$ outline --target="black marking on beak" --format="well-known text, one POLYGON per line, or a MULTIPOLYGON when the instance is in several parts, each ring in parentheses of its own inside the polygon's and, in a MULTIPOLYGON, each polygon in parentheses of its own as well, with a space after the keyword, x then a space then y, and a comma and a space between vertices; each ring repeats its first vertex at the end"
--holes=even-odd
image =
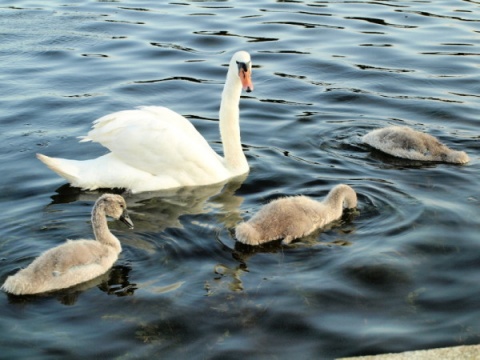
POLYGON ((250 67, 250 63, 251 63, 250 61, 246 63, 244 62, 242 62, 236 61, 239 71, 243 69, 244 71, 248 71, 250 67))
POLYGON ((131 229, 135 228, 134 227, 134 225, 129 216, 127 210, 124 210, 122 214, 119 219, 120 220, 124 223, 131 229))
POLYGON ((253 90, 253 86, 250 79, 251 69, 251 61, 245 62, 236 61, 238 68, 238 76, 241 78, 242 84, 243 89, 248 93, 249 93, 253 90))

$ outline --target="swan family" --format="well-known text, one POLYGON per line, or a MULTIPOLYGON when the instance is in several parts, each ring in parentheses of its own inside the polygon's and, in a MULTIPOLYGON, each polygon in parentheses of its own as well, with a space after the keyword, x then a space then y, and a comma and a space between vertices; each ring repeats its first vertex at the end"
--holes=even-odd
POLYGON ((133 224, 128 215, 124 198, 119 195, 105 194, 98 199, 93 207, 91 219, 95 240, 82 239, 78 240, 67 240, 67 242, 48 250, 35 259, 29 266, 8 277, 2 287, 3 291, 16 295, 38 294, 67 288, 93 279, 103 274, 109 270, 117 259, 122 249, 120 242, 110 231, 107 224, 107 216, 120 220, 133 229, 133 224))
MULTIPOLYGON (((123 188, 132 193, 169 189, 190 186, 200 186, 219 183, 249 173, 249 166, 241 145, 239 114, 239 105, 242 89, 247 92, 253 91, 251 57, 246 51, 238 51, 232 57, 229 64, 219 110, 219 126, 223 149, 223 157, 216 153, 204 138, 186 118, 165 107, 149 106, 116 112, 102 117, 95 121, 90 132, 82 138, 81 142, 99 142, 111 152, 91 160, 72 160, 37 154, 38 159, 74 186, 87 190, 102 188, 123 188)), ((106 216, 124 221, 131 229, 133 224, 128 215, 124 198, 120 195, 104 194, 96 202, 92 211, 92 224, 95 240, 70 240, 43 253, 27 267, 8 277, 0 289, 15 295, 36 294, 67 288, 92 279, 103 274, 111 268, 121 251, 121 242, 109 231, 106 216)), ((281 239, 283 244, 287 245, 340 218, 344 209, 357 208, 357 194, 349 185, 341 184, 332 188, 322 202, 305 196, 294 196, 277 199, 267 204, 248 220, 237 225, 235 231, 236 239, 241 243, 254 246, 281 239)), ((432 136, 406 127, 391 126, 371 131, 361 138, 364 143, 388 154, 406 159, 464 164, 470 160, 465 152, 452 150, 432 136)))

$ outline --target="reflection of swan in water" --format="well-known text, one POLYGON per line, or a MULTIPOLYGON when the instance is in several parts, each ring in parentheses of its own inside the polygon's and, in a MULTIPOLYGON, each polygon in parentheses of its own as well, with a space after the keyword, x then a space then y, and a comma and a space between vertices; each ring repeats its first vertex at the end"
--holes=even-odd
MULTIPOLYGON (((279 254, 283 258, 283 250, 278 242, 268 242, 255 246, 246 245, 237 241, 234 243, 234 247, 229 247, 228 242, 221 239, 234 240, 234 230, 223 228, 222 235, 218 232, 216 240, 222 252, 230 253, 234 263, 227 262, 223 263, 218 263, 214 266, 213 271, 215 275, 213 282, 206 281, 204 287, 207 296, 213 295, 226 287, 233 292, 243 291, 244 285, 242 278, 250 271, 247 264, 250 258, 260 254, 279 254)), ((315 231, 307 237, 302 238, 302 242, 295 244, 295 248, 299 249, 304 248, 308 248, 309 254, 312 251, 322 251, 326 248, 350 246, 351 242, 342 238, 347 234, 354 233, 354 228, 351 228, 346 231, 342 228, 337 235, 331 234, 334 240, 325 242, 319 242, 315 231)), ((342 222, 350 222, 359 212, 345 212, 342 217, 342 222)), ((334 222, 329 225, 333 226, 334 222)))
POLYGON ((233 55, 230 62, 219 111, 219 124, 223 147, 224 157, 219 156, 202 136, 187 119, 167 108, 152 106, 131 110, 122 111, 107 115, 95 121, 93 128, 82 141, 97 141, 112 152, 98 158, 82 161, 54 158, 39 154, 36 156, 51 169, 63 177, 74 186, 91 190, 102 188, 125 188, 135 193, 189 186, 199 186, 218 183, 249 172, 249 167, 241 146, 239 122, 239 104, 242 88, 248 92, 252 91, 251 73, 252 67, 250 56, 246 51, 239 51, 233 55))
POLYGON ((95 278, 107 272, 117 259, 121 249, 120 241, 109 231, 106 216, 110 216, 126 223, 129 227, 133 228, 133 224, 127 214, 125 201, 120 195, 104 194, 96 202, 92 211, 92 226, 96 240, 82 240, 69 241, 45 252, 38 257, 26 268, 7 278, 1 289, 7 292, 17 295, 42 293, 67 288, 95 278))
MULTIPOLYGON (((167 228, 182 228, 181 219, 182 215, 194 215, 214 212, 219 221, 226 227, 231 228, 241 219, 239 208, 244 199, 234 194, 246 178, 247 174, 223 183, 198 187, 186 187, 159 191, 125 195, 130 213, 135 215, 135 223, 137 228, 141 228, 143 233, 147 232, 160 233, 167 228)), ((56 190, 57 194, 53 195, 51 205, 81 201, 94 201, 98 196, 99 191, 86 192, 68 185, 64 185, 56 190)), ((133 238, 125 238, 121 240, 124 244, 149 251, 153 250, 152 245, 145 242, 141 237, 137 236, 133 238)))
POLYGON ((46 293, 30 295, 24 295, 20 296, 8 294, 8 299, 10 303, 22 303, 32 301, 47 296, 53 296, 60 302, 65 305, 71 305, 75 304, 81 294, 88 290, 96 287, 108 295, 113 295, 118 297, 129 296, 133 295, 137 288, 136 284, 129 281, 129 273, 131 270, 131 266, 119 265, 115 265, 107 272, 93 279, 74 286, 51 293, 46 293))
POLYGON ((414 160, 445 162, 463 164, 469 162, 469 157, 465 152, 452 150, 443 144, 437 139, 431 135, 413 130, 407 127, 392 126, 384 128, 373 130, 362 137, 363 142, 392 156, 414 160))
POLYGON ((341 184, 333 188, 322 202, 316 201, 305 196, 296 196, 283 198, 275 200, 266 205, 247 222, 240 223, 236 229, 236 239, 242 243, 250 245, 258 245, 270 241, 281 239, 283 244, 288 244, 295 239, 307 236, 317 229, 322 227, 342 216, 344 204, 347 208, 355 208, 357 204, 357 197, 355 192, 349 185, 341 184))
MULTIPOLYGON (((240 262, 240 265, 233 266, 233 268, 223 264, 218 264, 214 266, 214 273, 220 276, 220 278, 226 276, 232 278, 228 286, 229 289, 236 292, 244 290, 243 283, 240 277, 246 272, 248 272, 246 264, 240 262)), ((207 295, 211 294, 213 289, 206 282, 205 287, 206 292, 207 290, 207 295)))

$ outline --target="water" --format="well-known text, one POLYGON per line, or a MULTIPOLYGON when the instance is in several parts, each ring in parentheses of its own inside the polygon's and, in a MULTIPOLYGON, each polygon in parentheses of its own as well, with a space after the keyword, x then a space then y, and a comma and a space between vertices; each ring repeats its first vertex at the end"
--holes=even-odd
POLYGON ((125 249, 111 272, 87 284, 49 296, 19 297, 0 296, 1 357, 40 359, 88 358, 309 359, 361 355, 480 343, 479 286, 480 259, 479 242, 480 218, 478 110, 479 106, 480 6, 479 1, 176 1, 168 3, 131 1, 86 1, 49 3, 22 0, 0 6, 1 56, 1 183, 0 281, 27 264, 41 252, 70 238, 91 237, 89 212, 100 192, 83 192, 70 187, 35 158, 35 153, 85 160, 106 153, 98 144, 79 144, 77 137, 88 132, 93 120, 107 113, 143 105, 165 105, 190 118, 215 149, 220 152, 217 113, 227 64, 232 53, 243 48, 252 54, 255 91, 241 98, 242 139, 252 172, 242 182, 178 191, 138 194, 127 199, 135 229, 131 231, 118 222, 109 223, 125 249), (232 237, 234 225, 270 200, 285 195, 303 194, 321 198, 337 183, 349 183, 359 194, 359 213, 286 248, 275 243, 255 250, 237 245, 232 237), (426 164, 387 157, 362 145, 359 137, 369 130, 391 124, 404 125, 433 134, 453 148, 465 150, 471 158, 469 165, 426 164))

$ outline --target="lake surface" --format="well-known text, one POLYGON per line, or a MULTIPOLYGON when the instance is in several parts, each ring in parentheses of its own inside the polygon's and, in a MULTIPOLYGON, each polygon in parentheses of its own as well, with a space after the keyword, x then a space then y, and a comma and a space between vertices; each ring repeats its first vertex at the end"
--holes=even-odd
POLYGON ((218 108, 228 61, 235 50, 248 50, 252 56, 255 91, 241 97, 242 141, 251 169, 247 177, 231 184, 126 196, 135 230, 112 221, 109 226, 122 242, 123 251, 113 269, 103 277, 62 292, 44 296, 14 297, 0 294, 1 357, 12 359, 160 358, 167 359, 325 359, 480 343, 480 130, 480 2, 475 0, 375 1, 189 1, 158 2, 128 1, 16 1, 13 6, 3 1, 0 10, 1 95, 0 192, 0 281, 29 264, 38 254, 69 239, 91 238, 90 210, 101 192, 74 189, 35 158, 36 153, 75 159, 89 159, 107 152, 99 144, 79 143, 77 137, 87 133, 94 119, 106 114, 143 105, 164 105, 189 118, 219 153, 218 108), (347 183, 359 193, 359 212, 336 223, 331 228, 284 247, 276 242, 256 249, 235 244, 234 226, 271 200, 281 196, 303 194, 321 199, 335 184, 347 183), (389 125, 404 125, 430 133, 454 149, 465 150, 472 159, 468 165, 428 164, 388 157, 363 145, 360 139, 367 131, 389 125))

